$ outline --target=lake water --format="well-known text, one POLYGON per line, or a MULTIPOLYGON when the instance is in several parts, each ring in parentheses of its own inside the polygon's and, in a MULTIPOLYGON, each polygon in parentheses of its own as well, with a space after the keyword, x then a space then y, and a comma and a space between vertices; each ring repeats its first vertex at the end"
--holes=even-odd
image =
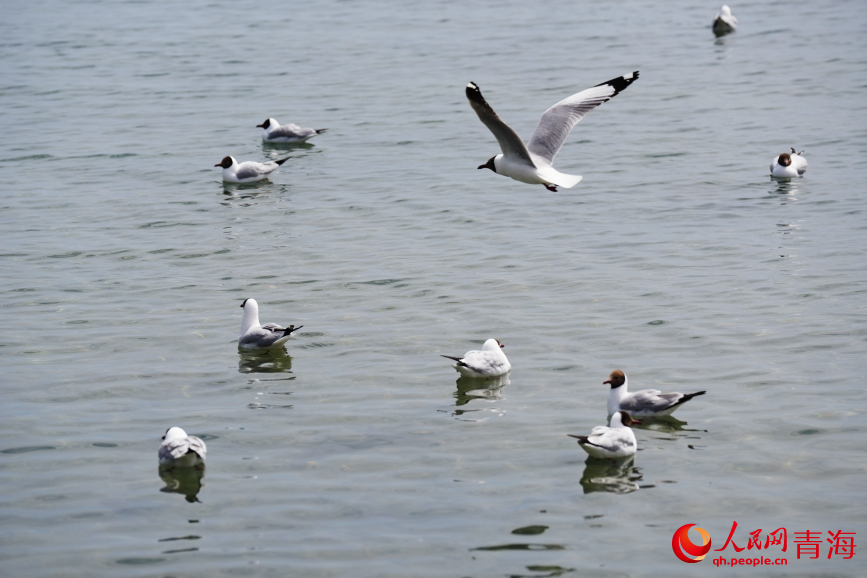
POLYGON ((3 576, 521 576, 864 575, 859 558, 827 557, 827 531, 856 532, 855 543, 867 539, 865 345, 867 338, 867 98, 867 9, 862 1, 733 4, 741 29, 717 41, 709 28, 718 3, 594 2, 58 2, 10 4, 0 22, 0 144, 3 328, 0 337, 0 564, 3 576), (556 160, 558 169, 585 177, 576 188, 555 193, 476 169, 499 149, 466 102, 464 86, 474 80, 499 114, 527 139, 544 108, 573 93, 635 69, 641 79, 579 123, 556 160), (617 367, 629 374, 631 387, 708 392, 677 411, 675 420, 641 425, 635 461, 620 468, 590 462, 571 437, 604 423, 607 375, 617 367), (788 530, 788 566, 779 570, 685 565, 671 552, 672 533, 687 522, 705 528, 720 549, 735 521, 740 548, 754 531, 788 530), (241 355, 236 345, 243 298, 256 297, 263 320, 305 326, 288 344, 288 354, 241 355), (161 435, 173 424, 207 440, 209 454, 204 477, 159 478, 156 455, 161 435), (439 354, 460 355, 492 336, 502 340, 514 369, 500 388, 465 383, 439 354), (229 153, 242 161, 294 157, 258 186, 224 186, 214 165, 229 153), (263 145, 256 125, 269 117, 329 131, 292 149, 263 145), (792 147, 806 150, 806 177, 778 183, 768 177, 770 159, 792 147), (817 560, 795 559, 794 532, 819 531, 824 544, 817 560))

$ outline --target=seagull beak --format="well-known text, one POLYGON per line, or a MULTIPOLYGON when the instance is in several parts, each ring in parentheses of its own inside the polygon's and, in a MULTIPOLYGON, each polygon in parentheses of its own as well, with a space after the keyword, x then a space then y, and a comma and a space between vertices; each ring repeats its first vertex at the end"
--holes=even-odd
POLYGON ((642 422, 633 418, 631 423, 641 425, 642 423, 642 422))
POLYGON ((611 385, 611 381, 610 379, 605 381, 602 383, 605 384, 611 385))
POLYGON ((213 166, 215 167, 220 167, 223 165, 220 163, 218 163, 213 166))
POLYGON ((479 166, 478 165, 477 169, 483 169, 487 168, 487 164, 484 164, 479 166))
POLYGON ((255 126, 258 128, 263 128, 264 130, 264 122, 263 124, 257 125, 255 126))
POLYGON ((504 344, 500 344, 501 349, 502 348, 505 348, 505 345, 504 344))

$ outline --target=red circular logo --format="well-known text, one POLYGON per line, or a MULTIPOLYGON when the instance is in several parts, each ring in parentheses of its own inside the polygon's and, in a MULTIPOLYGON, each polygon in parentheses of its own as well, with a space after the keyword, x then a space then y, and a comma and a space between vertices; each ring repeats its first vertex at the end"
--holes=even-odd
POLYGON ((696 563, 704 559, 706 555, 711 549, 711 539, 708 533, 703 529, 698 527, 693 524, 686 524, 675 531, 672 541, 672 547, 675 555, 684 562, 689 563, 696 563), (688 533, 690 528, 695 527, 701 536, 702 540, 702 545, 698 546, 691 541, 688 533))

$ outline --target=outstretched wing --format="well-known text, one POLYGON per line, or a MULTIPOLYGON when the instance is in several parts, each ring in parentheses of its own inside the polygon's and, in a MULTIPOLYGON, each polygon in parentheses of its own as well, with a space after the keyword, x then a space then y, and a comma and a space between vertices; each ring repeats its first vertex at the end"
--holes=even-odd
POLYGON ((575 94, 557 103, 544 112, 527 147, 530 152, 549 165, 553 164, 553 159, 559 151, 572 129, 588 112, 617 95, 635 81, 639 75, 639 71, 618 77, 575 94))
POLYGON ((493 110, 483 97, 479 88, 475 83, 471 82, 466 86, 466 94, 471 106, 482 122, 493 134, 497 140, 504 155, 514 161, 519 162, 535 167, 526 145, 512 128, 507 125, 493 110))

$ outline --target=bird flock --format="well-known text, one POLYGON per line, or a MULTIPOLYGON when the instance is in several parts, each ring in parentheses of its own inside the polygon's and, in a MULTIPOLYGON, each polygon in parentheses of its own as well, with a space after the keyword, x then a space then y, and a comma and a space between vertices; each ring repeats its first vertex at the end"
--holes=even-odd
MULTIPOLYGON (((573 94, 550 107, 543 113, 533 134, 526 144, 512 128, 502 120, 484 98, 478 85, 472 81, 466 85, 465 93, 471 107, 498 142, 501 151, 479 167, 523 183, 542 185, 550 191, 574 187, 584 177, 558 172, 553 166, 554 160, 573 128, 587 113, 621 93, 639 78, 639 71, 634 71, 573 94)), ((609 425, 594 426, 589 435, 571 435, 592 459, 623 460, 631 458, 638 449, 632 426, 642 424, 637 418, 661 418, 669 415, 690 400, 707 392, 701 391, 685 394, 677 392, 664 393, 653 388, 629 393, 627 375, 617 368, 602 384, 610 386, 607 402, 609 425)), ((249 297, 239 305, 243 310, 238 346, 240 350, 264 350, 280 348, 303 326, 282 326, 275 323, 260 324, 258 302, 249 297)), ((480 350, 467 351, 462 357, 441 355, 455 362, 452 366, 463 378, 490 380, 507 376, 513 368, 502 349, 506 346, 492 337, 485 341, 480 350)), ((206 445, 199 437, 188 435, 181 427, 171 427, 165 433, 158 454, 161 469, 187 468, 204 469, 206 445)), ((222 181, 243 184, 265 180, 291 157, 268 162, 245 161, 240 163, 232 156, 226 156, 214 167, 222 167, 222 181)), ((262 129, 262 140, 267 143, 302 144, 328 129, 301 128, 295 124, 280 125, 275 118, 268 118, 256 127, 262 129)), ((781 180, 802 177, 808 165, 803 153, 791 148, 791 153, 785 152, 774 157, 770 166, 770 176, 781 180)), ((737 31, 738 21, 728 5, 723 5, 712 24, 714 35, 721 36, 737 31)))

